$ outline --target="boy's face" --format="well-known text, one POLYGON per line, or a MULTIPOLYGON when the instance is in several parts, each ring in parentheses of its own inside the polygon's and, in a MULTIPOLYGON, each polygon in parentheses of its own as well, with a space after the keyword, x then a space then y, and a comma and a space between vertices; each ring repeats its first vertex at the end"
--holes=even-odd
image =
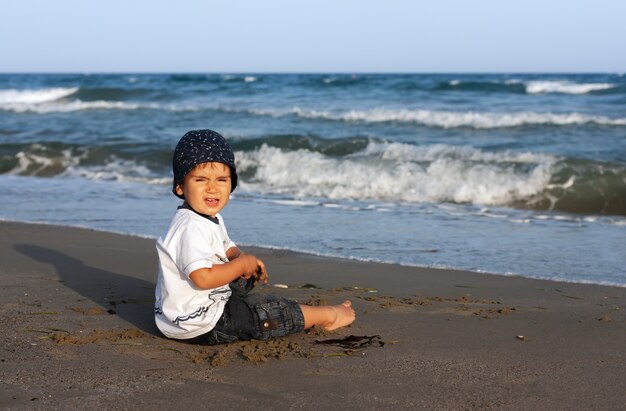
POLYGON ((176 186, 176 194, 184 196, 185 201, 191 208, 197 212, 215 217, 216 214, 225 207, 229 200, 231 189, 231 174, 230 169, 226 164, 215 162, 200 163, 188 173, 184 178, 183 183, 176 186))

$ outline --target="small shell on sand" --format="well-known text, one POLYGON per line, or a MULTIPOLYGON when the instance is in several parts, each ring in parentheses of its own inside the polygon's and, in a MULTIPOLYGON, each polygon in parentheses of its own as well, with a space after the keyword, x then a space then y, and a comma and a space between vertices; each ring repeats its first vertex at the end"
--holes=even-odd
POLYGON ((278 284, 274 284, 272 285, 276 288, 284 288, 284 289, 288 288, 288 285, 284 284, 280 284, 276 283, 278 284))

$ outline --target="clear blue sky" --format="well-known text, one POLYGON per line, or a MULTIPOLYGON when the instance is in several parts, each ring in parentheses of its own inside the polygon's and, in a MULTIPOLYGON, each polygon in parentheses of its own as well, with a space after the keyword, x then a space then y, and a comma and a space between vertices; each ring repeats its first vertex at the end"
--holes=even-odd
POLYGON ((0 72, 621 72, 626 71, 626 1, 616 0, 329 0, 219 0, 17 0, 2 2, 0 9, 0 72))

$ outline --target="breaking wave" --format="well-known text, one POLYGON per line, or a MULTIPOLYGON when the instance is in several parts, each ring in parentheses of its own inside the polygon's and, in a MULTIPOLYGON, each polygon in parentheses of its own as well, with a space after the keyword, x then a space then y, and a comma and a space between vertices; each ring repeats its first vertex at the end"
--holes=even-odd
MULTIPOLYGON (((626 167, 619 164, 578 159, 531 152, 487 151, 468 146, 438 144, 421 146, 372 140, 356 137, 338 143, 298 136, 276 136, 265 140, 236 142, 235 147, 241 190, 265 195, 299 199, 322 198, 336 200, 378 201, 400 203, 449 203, 486 205, 592 214, 626 215, 626 167)), ((146 147, 140 150, 133 146, 86 146, 56 143, 37 143, 0 146, 0 174, 47 177, 72 177, 119 182, 129 181, 150 184, 167 184, 171 182, 170 169, 171 147, 146 147)))
POLYGON ((526 84, 526 90, 528 94, 551 93, 578 94, 585 94, 597 91, 607 90, 616 87, 616 84, 602 83, 588 83, 580 84, 567 81, 531 81, 526 84))
POLYGON ((0 146, 0 174, 9 174, 25 176, 50 177, 79 177, 88 179, 123 182, 137 182, 149 184, 159 184, 172 181, 169 177, 164 177, 168 166, 162 163, 162 159, 170 155, 170 149, 152 149, 134 154, 119 148, 111 147, 89 147, 78 145, 53 142, 54 143, 38 143, 19 145, 6 145, 0 146))
POLYGON ((572 81, 560 80, 529 80, 525 81, 514 79, 500 81, 458 80, 459 79, 439 83, 435 88, 436 91, 451 91, 490 92, 496 92, 520 94, 547 94, 552 93, 577 95, 601 93, 608 91, 618 90, 621 85, 612 83, 577 83, 572 81))
POLYGON ((70 88, 58 88, 36 89, 19 90, 15 89, 8 89, 0 90, 0 107, 10 104, 39 104, 59 100, 75 94, 80 89, 77 87, 70 88))
POLYGON ((408 123, 432 127, 449 128, 457 128, 464 127, 481 129, 507 128, 537 125, 548 126, 563 126, 593 124, 611 126, 626 126, 626 118, 613 118, 602 116, 577 113, 547 113, 525 112, 502 113, 490 112, 467 112, 441 111, 417 109, 391 109, 383 108, 367 110, 354 110, 339 112, 311 110, 296 107, 289 110, 251 110, 252 114, 267 116, 282 116, 293 115, 304 118, 334 121, 375 123, 388 122, 408 123))
POLYGON ((339 158, 303 149, 288 151, 265 145, 257 150, 237 153, 240 173, 245 176, 242 188, 266 194, 283 194, 299 198, 316 197, 344 200, 375 200, 407 203, 436 202, 467 203, 586 213, 602 213, 626 215, 626 169, 621 166, 560 158, 546 154, 501 152, 488 152, 470 147, 459 147, 440 144, 422 147, 399 143, 380 143, 372 142, 362 151, 339 158))

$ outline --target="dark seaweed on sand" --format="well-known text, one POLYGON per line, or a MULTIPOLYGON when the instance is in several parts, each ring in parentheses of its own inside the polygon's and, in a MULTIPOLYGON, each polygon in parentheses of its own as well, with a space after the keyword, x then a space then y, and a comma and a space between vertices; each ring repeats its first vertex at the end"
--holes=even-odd
POLYGON ((350 335, 343 338, 335 339, 319 340, 315 340, 315 343, 320 344, 333 345, 338 346, 345 349, 355 350, 365 348, 373 345, 377 345, 381 347, 385 344, 379 335, 367 336, 360 336, 350 335))

